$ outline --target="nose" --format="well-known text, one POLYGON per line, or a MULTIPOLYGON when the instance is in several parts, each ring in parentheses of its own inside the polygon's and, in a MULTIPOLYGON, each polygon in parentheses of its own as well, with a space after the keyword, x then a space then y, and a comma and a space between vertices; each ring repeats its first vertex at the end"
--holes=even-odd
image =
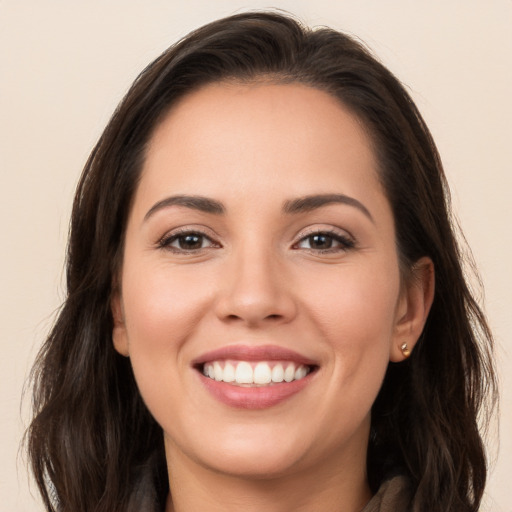
POLYGON ((296 315, 297 306, 293 293, 291 281, 283 263, 270 251, 246 251, 245 254, 233 255, 226 263, 218 292, 216 307, 217 316, 224 322, 237 322, 252 327, 290 322, 296 315))

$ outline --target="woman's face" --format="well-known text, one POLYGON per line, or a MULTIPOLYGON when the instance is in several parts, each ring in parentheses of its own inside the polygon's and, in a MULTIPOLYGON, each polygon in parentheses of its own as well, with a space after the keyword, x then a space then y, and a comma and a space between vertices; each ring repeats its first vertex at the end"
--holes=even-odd
POLYGON ((164 431, 168 458, 236 475, 278 475, 353 460, 356 471, 365 457, 372 407, 390 359, 399 360, 408 301, 401 289, 392 212, 377 175, 377 166, 367 134, 356 118, 329 94, 301 85, 245 85, 213 84, 191 94, 177 104, 158 127, 151 141, 127 226, 120 294, 113 301, 115 349, 130 357, 136 380, 145 403, 164 431))

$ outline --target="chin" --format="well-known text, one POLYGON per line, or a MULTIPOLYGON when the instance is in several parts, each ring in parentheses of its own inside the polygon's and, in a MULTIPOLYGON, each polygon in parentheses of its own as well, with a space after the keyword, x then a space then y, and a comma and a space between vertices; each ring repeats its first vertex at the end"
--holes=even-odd
POLYGON ((266 450, 262 452, 260 444, 248 452, 234 452, 224 453, 221 460, 203 461, 210 462, 209 468, 218 473, 242 478, 259 480, 272 479, 289 475, 297 470, 297 458, 295 454, 279 453, 270 453, 266 450))
POLYGON ((177 448, 196 463, 206 469, 216 473, 239 477, 258 479, 264 479, 273 478, 290 474, 298 469, 298 463, 306 457, 304 440, 285 429, 273 426, 259 427, 236 426, 231 425, 220 432, 210 430, 207 435, 203 434, 200 443, 195 442, 191 445, 185 442, 181 449, 175 445, 173 452, 177 448))

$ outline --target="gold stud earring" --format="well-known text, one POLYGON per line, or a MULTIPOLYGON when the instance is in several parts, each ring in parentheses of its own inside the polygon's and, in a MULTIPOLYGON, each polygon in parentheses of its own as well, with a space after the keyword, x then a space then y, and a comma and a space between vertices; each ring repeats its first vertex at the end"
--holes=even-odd
POLYGON ((405 358, 407 358, 409 357, 411 353, 408 347, 407 343, 403 343, 400 348, 401 348, 402 353, 405 358))

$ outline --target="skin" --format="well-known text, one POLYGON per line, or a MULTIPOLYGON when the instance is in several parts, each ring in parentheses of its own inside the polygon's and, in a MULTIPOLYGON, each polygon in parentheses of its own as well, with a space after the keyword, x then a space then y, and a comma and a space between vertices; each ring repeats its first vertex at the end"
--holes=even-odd
POLYGON ((206 86, 181 100, 157 128, 152 138, 127 226, 120 292, 112 301, 115 349, 130 358, 141 395, 164 432, 172 498, 168 502, 167 511, 271 511, 360 511, 372 496, 364 473, 372 407, 390 361, 400 362, 404 357, 399 347, 405 342, 412 349, 421 332, 431 304, 433 292, 433 267, 428 259, 419 260, 415 268, 416 279, 404 283, 400 276, 392 211, 378 178, 376 161, 365 129, 341 103, 324 92, 298 84, 264 84, 242 85, 221 83, 206 86), (206 351, 236 344, 257 346, 271 344, 297 351, 317 363, 317 370, 302 391, 274 407, 252 410, 231 407, 218 401, 202 386, 200 373, 190 363, 206 351), (368 212, 353 204, 331 203, 299 213, 283 213, 283 203, 314 194, 337 193, 357 200, 368 212), (224 214, 205 212, 179 204, 150 210, 161 201, 178 194, 202 196, 222 203, 224 214), (183 231, 204 233, 195 248, 184 250, 183 231), (310 235, 326 232, 319 246, 310 235))

